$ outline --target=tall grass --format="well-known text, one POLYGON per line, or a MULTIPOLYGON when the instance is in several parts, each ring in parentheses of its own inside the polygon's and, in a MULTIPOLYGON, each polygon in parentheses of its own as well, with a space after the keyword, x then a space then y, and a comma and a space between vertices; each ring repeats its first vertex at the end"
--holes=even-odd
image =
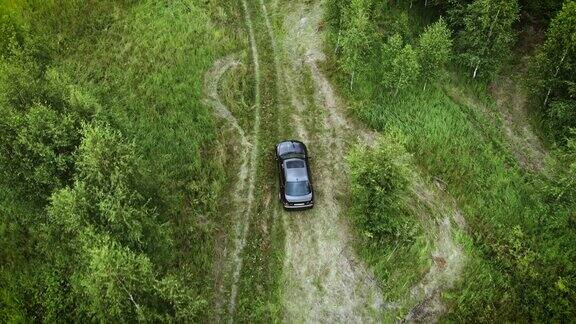
MULTIPOLYGON (((218 127, 215 123, 210 108, 201 103, 204 74, 216 57, 238 46, 236 38, 226 38, 227 32, 215 24, 221 11, 215 4, 196 1, 161 2, 163 1, 89 1, 41 2, 7 1, 10 5, 0 8, 0 15, 6 10, 14 21, 24 21, 19 28, 33 37, 15 37, 16 41, 26 45, 38 40, 48 59, 43 63, 67 78, 68 89, 62 93, 72 93, 76 87, 96 102, 91 113, 92 118, 118 129, 136 147, 137 167, 142 175, 137 181, 138 190, 147 199, 147 205, 159 215, 159 226, 169 229, 174 243, 167 255, 153 258, 154 273, 160 277, 175 276, 194 291, 195 296, 184 296, 201 306, 188 320, 206 319, 211 316, 212 308, 208 302, 213 296, 212 271, 215 235, 227 222, 218 211, 220 195, 225 182, 224 166, 219 158, 218 127)), ((0 318, 42 319, 45 315, 35 303, 39 298, 30 296, 42 292, 41 283, 27 267, 17 268, 2 268, 2 283, 8 283, 9 270, 25 273, 9 280, 16 285, 1 289, 2 301, 16 300, 9 310, 0 313, 0 318)), ((25 208, 26 199, 16 191, 3 186, 0 190, 2 207, 2 234, 38 237, 23 219, 17 219, 22 227, 10 231, 11 221, 3 211, 24 214, 31 208, 25 208), (4 204, 16 195, 19 201, 4 204)), ((35 218, 41 220, 44 206, 38 206, 35 218)), ((73 305, 72 296, 62 296, 68 305, 73 305)), ((80 309, 70 317, 83 316, 80 309)), ((3 261, 10 254, 2 252, 3 261)), ((2 19, 0 27, 6 27, 2 19)))

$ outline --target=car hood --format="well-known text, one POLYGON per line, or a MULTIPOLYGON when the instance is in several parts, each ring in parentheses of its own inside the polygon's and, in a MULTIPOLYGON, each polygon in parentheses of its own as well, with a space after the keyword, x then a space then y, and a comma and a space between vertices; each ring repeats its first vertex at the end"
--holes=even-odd
POLYGON ((298 203, 311 201, 313 197, 313 193, 309 193, 309 194, 301 196, 293 196, 285 195, 287 201, 293 203, 298 203))

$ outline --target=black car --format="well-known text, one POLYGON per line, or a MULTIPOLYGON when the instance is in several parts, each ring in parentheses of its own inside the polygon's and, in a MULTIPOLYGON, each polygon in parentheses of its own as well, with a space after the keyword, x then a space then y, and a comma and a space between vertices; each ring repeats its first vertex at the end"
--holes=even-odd
POLYGON ((312 208, 314 204, 314 196, 310 170, 309 165, 309 158, 306 146, 302 142, 293 140, 283 141, 276 145, 275 153, 276 159, 278 165, 280 181, 280 199, 285 209, 303 209, 312 208))

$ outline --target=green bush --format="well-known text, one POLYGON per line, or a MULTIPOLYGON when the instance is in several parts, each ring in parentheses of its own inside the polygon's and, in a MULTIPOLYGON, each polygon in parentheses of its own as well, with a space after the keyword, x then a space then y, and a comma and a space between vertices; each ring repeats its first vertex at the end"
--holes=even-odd
POLYGON ((412 47, 410 44, 403 44, 402 36, 395 34, 394 36, 390 37, 387 43, 383 45, 382 54, 382 87, 393 90, 396 96, 400 89, 404 89, 411 85, 419 78, 421 68, 416 51, 412 47))
POLYGON ((348 161, 351 172, 353 206, 352 215, 354 221, 365 235, 372 238, 378 242, 406 241, 411 239, 410 235, 412 222, 407 216, 405 205, 405 200, 410 182, 410 170, 409 166, 411 158, 404 147, 405 139, 400 133, 391 132, 382 136, 378 141, 375 147, 360 146, 351 151, 348 157, 348 161))
POLYGON ((0 131, 3 140, 0 144, 0 161, 4 172, 11 174, 7 179, 12 185, 22 189, 41 202, 54 190, 70 184, 74 173, 74 153, 81 140, 81 123, 92 119, 93 114, 99 110, 99 106, 95 99, 77 86, 71 84, 67 76, 49 68, 33 81, 35 73, 27 74, 25 67, 10 63, 12 69, 20 69, 23 74, 9 74, 10 80, 18 80, 18 82, 8 82, 0 79, 0 88, 6 91, 0 94, 0 124, 4 126, 0 131))
POLYGON ((564 99, 561 99, 552 101, 546 111, 545 122, 550 133, 561 142, 564 142, 565 138, 569 133, 571 128, 576 126, 576 100, 564 99))
POLYGON ((419 38, 418 55, 419 61, 422 68, 422 76, 424 80, 424 91, 426 87, 427 82, 433 82, 443 75, 446 64, 451 58, 452 52, 452 45, 451 32, 448 28, 444 20, 441 17, 439 20, 426 28, 419 38))
MULTIPOLYGON (((205 301, 190 288, 186 288, 180 277, 164 277, 163 264, 170 263, 172 243, 168 227, 159 218, 157 213, 143 196, 135 180, 140 177, 134 144, 126 140, 121 133, 104 125, 95 124, 84 126, 82 143, 78 149, 74 185, 55 192, 51 197, 47 212, 47 221, 43 227, 44 238, 41 247, 49 262, 44 266, 50 272, 59 272, 58 279, 71 285, 71 291, 64 291, 60 288, 50 290, 44 293, 42 301, 46 318, 52 318, 51 313, 57 318, 77 319, 85 316, 101 321, 152 320, 168 320, 184 311, 189 318, 196 317, 205 301), (66 302, 50 303, 58 298, 58 294, 72 297, 66 302), (66 308, 73 308, 75 315, 62 315, 66 308)), ((50 285, 52 276, 44 276, 45 285, 50 285)))
POLYGON ((555 141, 563 141, 564 137, 568 136, 568 129, 576 127, 576 115, 574 98, 576 94, 576 40, 576 1, 565 1, 562 8, 552 20, 549 28, 546 33, 546 41, 540 45, 535 55, 531 60, 531 74, 528 80, 532 92, 534 96, 533 105, 540 113, 545 122, 549 127, 550 133, 555 141))

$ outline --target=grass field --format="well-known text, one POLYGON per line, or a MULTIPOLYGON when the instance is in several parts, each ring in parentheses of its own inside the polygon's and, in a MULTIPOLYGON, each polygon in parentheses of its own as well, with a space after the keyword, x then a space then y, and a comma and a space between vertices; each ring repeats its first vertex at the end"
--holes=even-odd
POLYGON ((385 36, 397 33, 417 50, 418 35, 437 18, 437 10, 420 4, 373 1, 368 16, 355 15, 356 22, 374 24, 367 41, 358 53, 352 74, 346 72, 350 61, 341 58, 343 45, 333 15, 344 2, 299 0, 287 2, 260 0, 223 1, 95 0, 46 1, 0 0, 0 279, 0 321, 333 322, 435 322, 564 321, 574 316, 576 220, 571 201, 561 200, 557 188, 565 172, 563 153, 540 139, 543 134, 529 110, 532 104, 522 81, 526 76, 524 53, 516 53, 493 81, 475 80, 453 59, 439 79, 424 86, 418 82, 396 92, 382 86, 385 63, 381 54, 385 36), (302 213, 286 213, 278 202, 277 170, 273 156, 274 144, 288 138, 304 140, 310 149, 316 208, 302 213))

